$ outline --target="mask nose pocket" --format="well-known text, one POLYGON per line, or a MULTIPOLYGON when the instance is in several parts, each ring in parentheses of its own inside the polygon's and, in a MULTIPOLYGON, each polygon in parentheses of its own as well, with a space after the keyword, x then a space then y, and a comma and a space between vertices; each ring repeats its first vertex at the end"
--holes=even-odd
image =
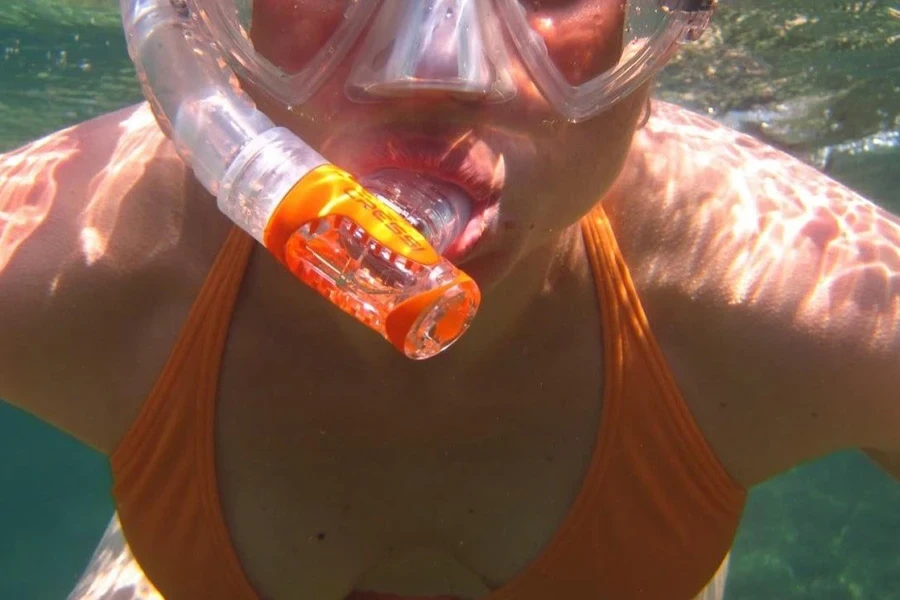
POLYGON ((515 89, 509 74, 502 33, 496 25, 496 19, 483 19, 486 8, 483 0, 392 0, 381 9, 357 55, 346 85, 348 98, 361 102, 426 93, 446 93, 456 97, 494 102, 507 100, 515 95, 515 89))

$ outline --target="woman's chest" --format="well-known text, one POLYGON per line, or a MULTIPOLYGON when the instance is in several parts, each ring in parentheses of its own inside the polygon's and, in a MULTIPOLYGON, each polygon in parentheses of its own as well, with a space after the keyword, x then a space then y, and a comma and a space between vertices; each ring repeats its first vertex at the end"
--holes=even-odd
POLYGON ((309 361, 305 373, 285 371, 269 360, 269 368, 244 369, 244 377, 225 372, 216 428, 219 483, 225 517, 239 557, 255 586, 272 598, 302 596, 339 600, 357 585, 401 593, 446 594, 475 597, 510 580, 537 555, 562 522, 581 486, 593 453, 600 422, 602 378, 598 343, 596 353, 573 352, 570 357, 522 357, 514 367, 497 366, 472 377, 387 377, 357 370, 328 378, 318 374, 334 372, 309 361))

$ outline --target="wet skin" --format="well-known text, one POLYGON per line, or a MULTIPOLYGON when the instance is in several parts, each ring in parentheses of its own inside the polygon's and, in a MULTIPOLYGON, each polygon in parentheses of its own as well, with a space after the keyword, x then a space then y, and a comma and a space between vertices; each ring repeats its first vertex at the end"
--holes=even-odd
MULTIPOLYGON (((433 170, 481 194, 496 209, 480 240, 458 258, 482 283, 485 304, 471 332, 446 354, 421 364, 404 360, 381 340, 339 315, 257 249, 242 288, 223 367, 216 425, 220 484, 225 515, 241 561, 255 587, 266 597, 304 597, 339 600, 362 579, 371 588, 475 596, 512 578, 536 555, 569 509, 594 446, 600 410, 600 338, 582 333, 599 328, 596 300, 577 221, 598 200, 604 204, 654 330, 686 401, 720 461, 747 488, 803 461, 846 447, 864 447, 896 473, 900 425, 898 350, 900 343, 900 223, 893 217, 794 159, 698 116, 658 102, 646 127, 633 134, 645 105, 644 89, 591 121, 576 126, 557 121, 538 95, 520 79, 520 95, 505 107, 431 96, 360 106, 345 101, 338 85, 325 86, 302 112, 272 111, 280 120, 357 170, 372 168, 354 154, 353 134, 382 139, 378 161, 433 170), (499 157, 503 156, 503 193, 494 193, 499 157), (465 152, 448 156, 449 143, 462 139, 465 152), (297 369, 304 371, 303 394, 297 393, 297 369)), ((77 126, 0 159, 0 395, 108 453, 122 437, 158 373, 230 225, 185 169, 143 106, 77 126)))

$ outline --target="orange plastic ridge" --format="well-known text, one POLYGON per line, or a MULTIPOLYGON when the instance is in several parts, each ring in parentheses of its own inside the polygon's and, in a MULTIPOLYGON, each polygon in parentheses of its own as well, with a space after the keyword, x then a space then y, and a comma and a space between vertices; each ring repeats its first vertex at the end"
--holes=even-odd
POLYGON ((313 220, 331 215, 347 217, 359 225, 376 241, 395 253, 424 265, 434 265, 440 260, 440 256, 424 236, 420 233, 392 208, 366 190, 346 172, 333 165, 327 164, 315 169, 300 180, 285 197, 271 217, 264 234, 264 246, 280 261, 285 263, 285 246, 292 235, 303 225, 313 220))

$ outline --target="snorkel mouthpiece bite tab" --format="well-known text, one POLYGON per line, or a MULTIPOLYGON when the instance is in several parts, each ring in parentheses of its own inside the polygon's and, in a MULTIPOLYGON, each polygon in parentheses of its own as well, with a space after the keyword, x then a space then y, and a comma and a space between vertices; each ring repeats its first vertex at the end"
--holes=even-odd
POLYGON ((272 214, 264 232, 264 243, 267 249, 295 275, 345 312, 381 334, 406 356, 415 359, 429 358, 446 349, 464 333, 471 323, 480 302, 480 293, 474 281, 440 255, 427 239, 383 199, 367 191, 347 173, 327 163, 311 171, 291 189, 272 214))

